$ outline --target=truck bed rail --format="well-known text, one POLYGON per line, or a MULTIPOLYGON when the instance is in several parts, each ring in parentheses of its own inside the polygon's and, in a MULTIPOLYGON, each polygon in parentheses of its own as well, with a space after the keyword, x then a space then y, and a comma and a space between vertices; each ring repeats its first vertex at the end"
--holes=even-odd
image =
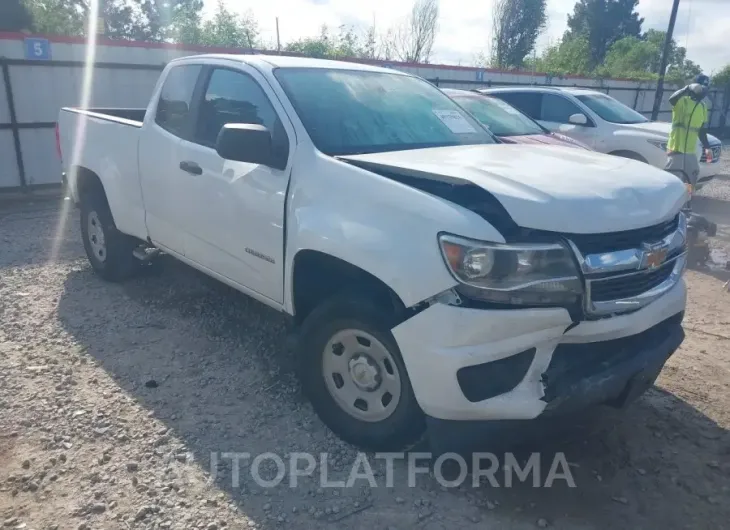
POLYGON ((137 127, 141 127, 146 113, 146 109, 126 108, 93 108, 85 109, 69 107, 64 107, 62 111, 70 112, 84 115, 98 119, 119 123, 125 125, 137 127))

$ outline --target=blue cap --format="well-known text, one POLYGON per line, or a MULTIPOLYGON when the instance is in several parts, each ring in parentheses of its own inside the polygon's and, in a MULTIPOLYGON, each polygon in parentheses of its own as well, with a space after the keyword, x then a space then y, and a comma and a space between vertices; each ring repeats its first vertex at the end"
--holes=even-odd
POLYGON ((702 85, 706 87, 708 87, 710 83, 710 81, 709 77, 703 74, 700 74, 695 77, 695 82, 702 85))

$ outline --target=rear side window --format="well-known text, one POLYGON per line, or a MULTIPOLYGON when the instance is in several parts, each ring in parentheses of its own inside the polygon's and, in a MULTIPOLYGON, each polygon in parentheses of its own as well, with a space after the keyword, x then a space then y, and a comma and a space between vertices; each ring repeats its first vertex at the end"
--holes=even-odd
POLYGON ((541 106, 542 94, 538 93, 522 92, 515 92, 511 93, 497 92, 498 93, 490 94, 507 102, 532 118, 537 120, 541 119, 541 106))
POLYGON ((570 116, 577 113, 582 113, 579 107, 571 101, 564 97, 552 94, 543 94, 542 103, 541 115, 540 119, 551 122, 564 124, 568 124, 570 116))
POLYGON ((155 120, 158 125, 177 136, 183 137, 185 129, 188 125, 188 121, 194 89, 202 67, 201 65, 185 65, 172 68, 169 72, 162 88, 157 108, 155 120))

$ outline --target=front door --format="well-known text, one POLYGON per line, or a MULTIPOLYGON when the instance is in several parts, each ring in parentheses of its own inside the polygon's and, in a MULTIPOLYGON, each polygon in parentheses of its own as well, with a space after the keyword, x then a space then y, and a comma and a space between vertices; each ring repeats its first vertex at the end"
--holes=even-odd
POLYGON ((551 131, 557 133, 570 137, 583 143, 590 147, 594 147, 595 139, 595 128, 589 117, 571 100, 561 95, 557 94, 543 93, 540 108, 539 123, 551 131), (581 125, 570 123, 570 117, 576 114, 583 114, 589 122, 585 125, 581 125))
POLYGON ((244 287, 277 302, 283 303, 284 230, 284 211, 290 171, 291 153, 295 145, 293 129, 278 101, 258 71, 239 63, 232 67, 223 60, 220 65, 209 66, 204 70, 202 88, 197 96, 193 131, 189 138, 181 140, 181 170, 189 196, 195 200, 187 206, 190 222, 186 231, 186 257, 244 287), (263 165, 225 160, 216 153, 215 144, 219 132, 225 123, 244 123, 265 125, 272 133, 272 143, 290 150, 289 163, 284 171, 263 165))

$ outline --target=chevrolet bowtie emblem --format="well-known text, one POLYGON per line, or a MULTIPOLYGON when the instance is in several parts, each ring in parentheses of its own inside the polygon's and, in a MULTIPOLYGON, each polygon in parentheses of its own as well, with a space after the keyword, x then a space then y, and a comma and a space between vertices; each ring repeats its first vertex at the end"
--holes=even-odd
POLYGON ((666 258, 668 251, 668 247, 645 245, 644 248, 643 268, 653 269, 658 267, 663 264, 666 258))

